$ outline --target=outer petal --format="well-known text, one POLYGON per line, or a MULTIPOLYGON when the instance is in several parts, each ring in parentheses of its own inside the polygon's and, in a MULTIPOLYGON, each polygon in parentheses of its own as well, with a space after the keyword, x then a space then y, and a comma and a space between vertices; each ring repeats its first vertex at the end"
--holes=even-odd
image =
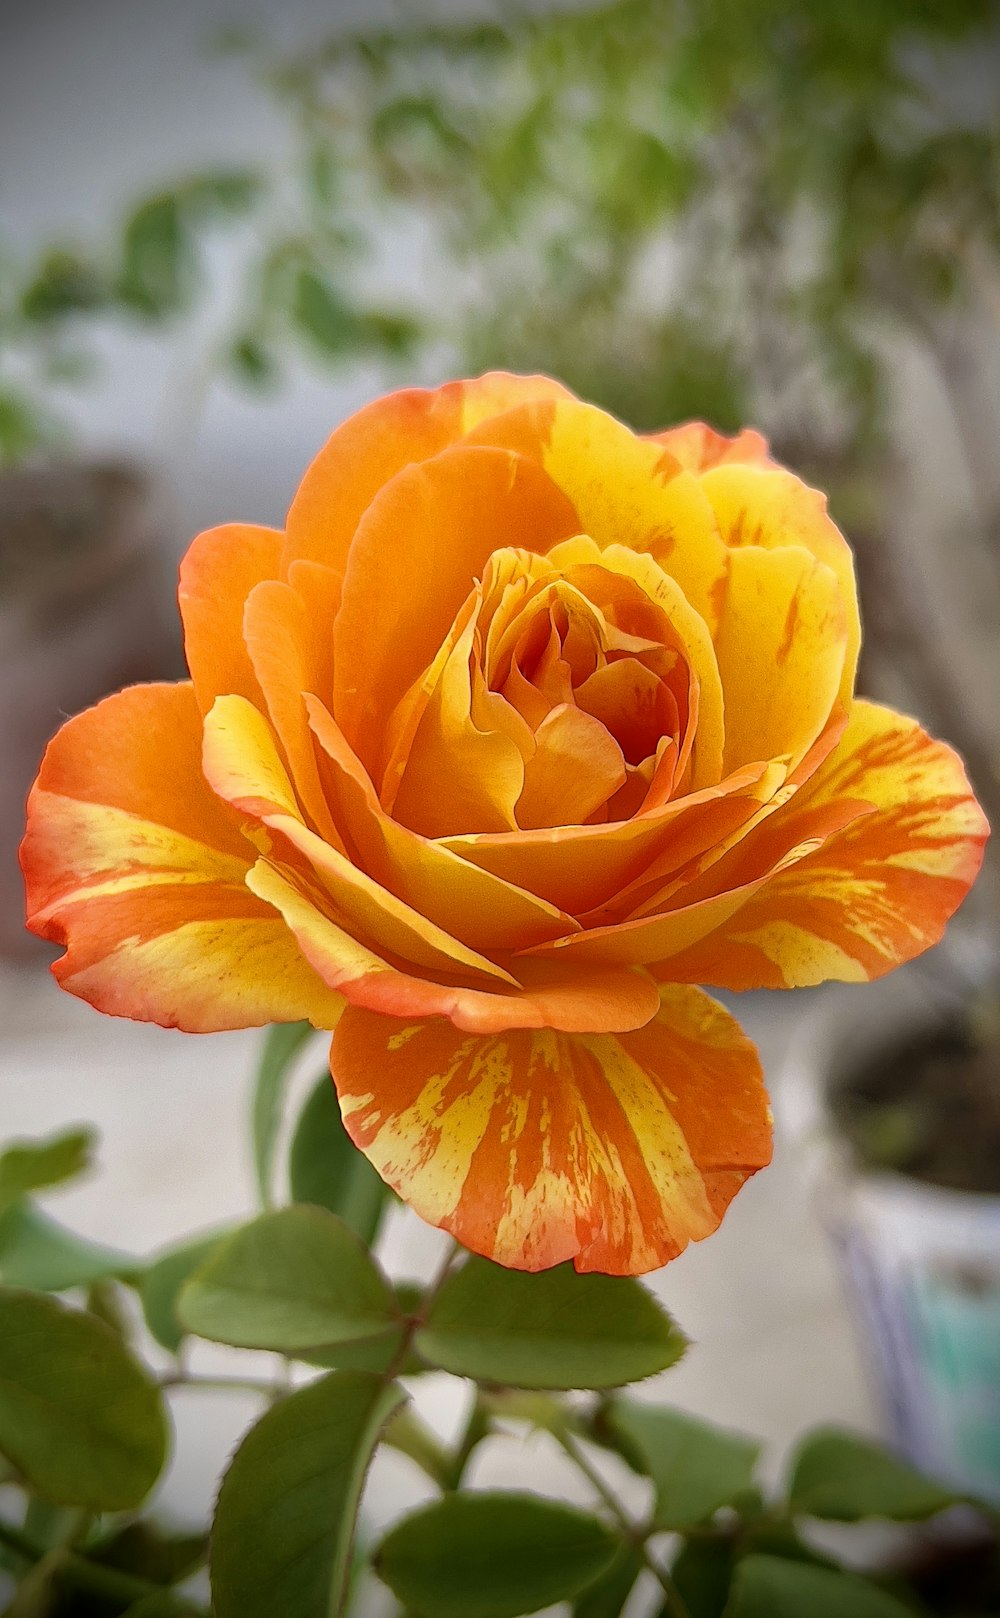
POLYGON ((467 1037, 439 1019, 401 1022, 349 1007, 334 1037, 330 1059, 346 1127, 382 1175, 423 1218, 452 1232, 463 1244, 509 1267, 538 1271, 572 1258, 578 1269, 637 1275, 655 1269, 715 1229, 741 1183, 770 1159, 770 1118, 757 1053, 726 1012, 698 990, 665 987, 656 1019, 636 1034, 561 1037, 550 1030, 510 1032, 498 1037, 467 1037))
POLYGON ((285 561, 304 557, 343 571, 353 536, 361 517, 380 489, 406 466, 435 456, 475 428, 482 420, 534 399, 569 397, 562 385, 543 377, 489 373, 479 379, 450 383, 440 388, 403 390, 378 400, 356 413, 337 429, 308 469, 288 514, 285 561))
POLYGON ((201 1032, 306 1018, 332 1028, 343 1004, 310 969, 278 914, 248 893, 244 881, 251 850, 232 817, 207 788, 200 769, 201 724, 192 687, 134 686, 69 721, 50 745, 29 802, 29 826, 21 854, 28 888, 29 925, 43 936, 67 945, 67 952, 52 968, 61 985, 106 1012, 201 1032))
POLYGON ((281 533, 267 528, 235 524, 215 528, 199 535, 191 544, 181 564, 178 598, 184 627, 185 652, 200 710, 206 713, 217 695, 237 693, 263 706, 260 688, 243 638, 244 603, 255 584, 278 576, 282 541, 281 533))
POLYGON ((976 877, 989 829, 957 756, 947 745, 930 739, 914 720, 864 701, 855 702, 843 740, 785 812, 803 820, 854 800, 874 809, 832 834, 814 852, 771 878, 726 924, 663 966, 670 980, 705 982, 734 989, 809 986, 826 980, 861 981, 878 977, 935 944, 976 877))

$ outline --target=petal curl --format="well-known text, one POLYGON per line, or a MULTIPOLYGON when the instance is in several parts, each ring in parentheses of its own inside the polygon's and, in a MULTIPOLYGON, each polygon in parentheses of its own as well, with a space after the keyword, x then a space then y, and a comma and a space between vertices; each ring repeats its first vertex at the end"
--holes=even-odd
POLYGON ((318 1026, 333 1027, 342 1005, 309 967, 279 915, 248 893, 244 879, 254 850, 240 834, 238 822, 211 793, 200 771, 201 721, 191 685, 133 686, 69 721, 49 746, 29 802, 29 824, 21 853, 28 893, 29 927, 68 948, 52 969, 62 986, 106 1012, 199 1032, 307 1018, 318 1026))
POLYGON ((934 945, 978 874, 989 829, 957 755, 947 745, 931 739, 914 720, 866 701, 857 701, 840 744, 783 813, 796 815, 802 824, 840 804, 863 803, 869 812, 834 832, 804 859, 775 875, 718 929, 664 965, 663 973, 672 980, 697 981, 734 989, 806 987, 827 980, 862 981, 876 978, 934 945))
POLYGON ((766 439, 756 429, 744 428, 732 437, 721 434, 702 421, 692 421, 647 436, 671 452, 685 469, 698 473, 724 463, 765 464, 769 463, 769 447, 766 439))
POLYGON ((496 1037, 467 1037, 439 1019, 400 1021, 350 1007, 337 1028, 330 1060, 346 1128, 380 1173, 422 1217, 454 1234, 463 1244, 508 1267, 538 1271, 572 1258, 578 1269, 638 1275, 657 1268, 716 1229, 730 1200, 747 1178, 770 1159, 770 1117, 757 1054, 729 1014, 698 989, 664 987, 656 1018, 638 1033, 563 1037, 551 1031, 513 1031, 496 1037))

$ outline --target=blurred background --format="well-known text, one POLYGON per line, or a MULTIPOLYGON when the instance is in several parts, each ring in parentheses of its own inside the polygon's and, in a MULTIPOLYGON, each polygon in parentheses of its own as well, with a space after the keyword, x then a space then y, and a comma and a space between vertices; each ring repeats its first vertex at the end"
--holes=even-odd
MULTIPOLYGON (((641 430, 700 416, 725 431, 750 422, 770 436, 776 457, 824 489, 857 554, 866 629, 862 690, 914 713, 962 750, 988 813, 1000 804, 1000 6, 990 0, 634 0, 601 5, 376 4, 376 0, 176 0, 167 8, 119 0, 5 0, 0 15, 0 948, 2 1134, 39 1133, 76 1118, 95 1118, 105 1133, 104 1177, 63 1197, 61 1212, 92 1237, 145 1249, 246 1210, 253 1199, 244 1124, 253 1035, 202 1039, 104 1020, 54 989, 43 948, 25 936, 15 854, 27 788, 46 740, 64 717, 126 681, 177 676, 182 666, 173 601, 175 565, 193 533, 224 519, 279 523, 304 467, 337 421, 381 390, 497 367, 549 372, 641 430)), ((811 1205, 792 1128, 779 1135, 776 1167, 745 1191, 722 1233, 655 1282, 698 1345, 671 1381, 679 1401, 786 1446, 806 1424, 829 1417, 877 1425, 851 1316, 811 1205)), ((738 1012, 762 1045, 780 1117, 789 1050, 817 995, 747 997, 738 1012)), ((173 1506, 202 1510, 237 1419, 228 1405, 175 1474, 173 1506)), ((989 876, 947 970, 981 979, 995 948, 996 882, 989 876)))

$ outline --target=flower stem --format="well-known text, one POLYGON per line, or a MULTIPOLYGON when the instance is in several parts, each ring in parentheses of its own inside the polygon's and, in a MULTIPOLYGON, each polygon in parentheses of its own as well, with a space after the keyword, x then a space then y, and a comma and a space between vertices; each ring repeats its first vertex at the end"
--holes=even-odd
POLYGON ((623 1509, 615 1494, 576 1439, 564 1426, 553 1429, 553 1435, 604 1504, 629 1543, 635 1546, 646 1566, 658 1582, 665 1596, 664 1612, 675 1618, 691 1618, 690 1611, 669 1572, 662 1567, 649 1548, 648 1541, 651 1530, 635 1523, 623 1509))

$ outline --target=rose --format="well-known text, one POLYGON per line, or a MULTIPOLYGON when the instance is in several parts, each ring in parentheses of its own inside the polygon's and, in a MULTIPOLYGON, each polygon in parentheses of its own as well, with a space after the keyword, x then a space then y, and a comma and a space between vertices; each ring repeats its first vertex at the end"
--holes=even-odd
POLYGON ((62 985, 105 1011, 200 1031, 303 1018, 335 1030, 330 1061, 348 1131, 382 1174, 424 1217, 505 1265, 536 1269, 572 1258, 580 1269, 646 1272, 714 1229, 739 1186, 770 1157, 768 1109, 755 1050, 697 983, 736 989, 873 978, 934 943, 976 874, 987 829, 956 756, 906 717, 852 698, 860 630, 851 557, 820 496, 771 462, 757 433, 726 440, 698 423, 644 439, 546 379, 499 376, 383 398, 340 427, 308 471, 281 532, 224 526, 196 539, 182 567, 180 595, 191 684, 132 687, 68 722, 48 750, 33 794, 24 853, 31 927, 68 947, 53 969, 62 985))

